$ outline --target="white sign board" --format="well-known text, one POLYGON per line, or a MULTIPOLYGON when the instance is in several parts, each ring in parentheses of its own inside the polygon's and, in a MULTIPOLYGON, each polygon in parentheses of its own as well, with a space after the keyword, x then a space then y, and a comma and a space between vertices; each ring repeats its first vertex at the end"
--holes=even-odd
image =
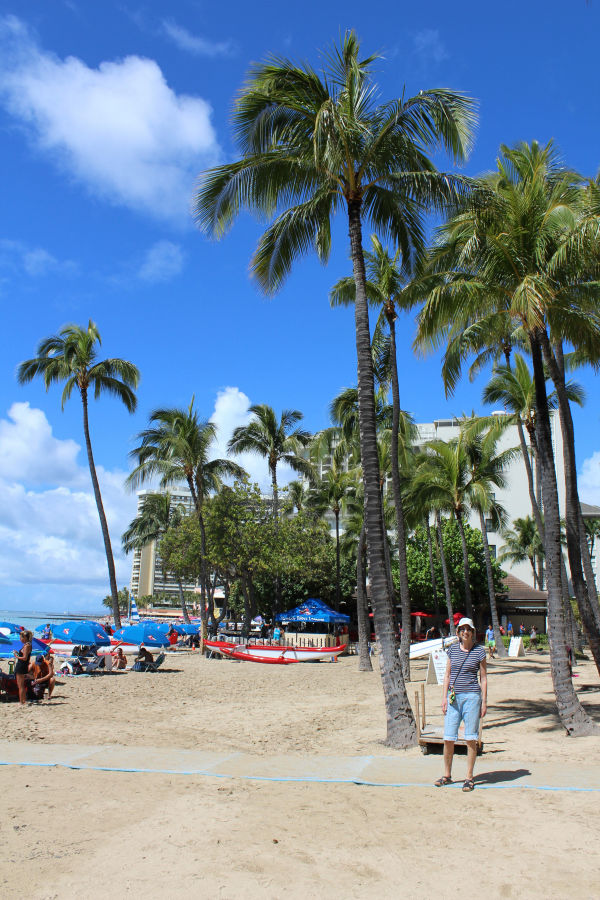
POLYGON ((525 654, 522 637, 518 636, 515 636, 511 638, 508 650, 508 656, 513 658, 524 656, 525 654))
POLYGON ((426 683, 431 684, 443 684, 448 658, 447 653, 443 650, 436 650, 430 654, 429 658, 426 683))

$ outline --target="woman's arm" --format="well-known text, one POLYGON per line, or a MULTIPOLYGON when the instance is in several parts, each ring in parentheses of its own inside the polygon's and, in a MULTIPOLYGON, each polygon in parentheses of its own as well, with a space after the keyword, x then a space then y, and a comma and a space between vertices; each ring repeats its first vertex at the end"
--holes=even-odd
POLYGON ((443 687, 443 692, 441 708, 443 713, 445 714, 447 710, 448 697, 448 693, 449 683, 451 671, 451 662, 448 657, 446 671, 444 676, 443 687))
POLYGON ((487 661, 484 657, 480 664, 480 679, 482 695, 481 717, 485 717, 487 710, 487 661))

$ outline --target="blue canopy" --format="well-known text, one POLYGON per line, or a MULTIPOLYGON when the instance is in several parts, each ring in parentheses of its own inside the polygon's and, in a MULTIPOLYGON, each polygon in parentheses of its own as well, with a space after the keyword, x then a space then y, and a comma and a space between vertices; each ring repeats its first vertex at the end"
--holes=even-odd
POLYGON ((109 637, 105 630, 99 623, 92 621, 80 621, 74 620, 59 623, 53 629, 53 635, 55 639, 66 641, 78 645, 109 646, 111 642, 109 637))
POLYGON ((182 624, 178 623, 172 623, 162 622, 157 624, 157 626, 160 631, 167 634, 171 628, 177 632, 177 634, 182 635, 186 633, 184 628, 182 624))
POLYGON ((150 646, 169 646, 169 641, 167 635, 154 623, 141 623, 126 626, 114 632, 113 637, 113 641, 135 644, 144 644, 150 646))
POLYGON ((351 621, 349 616, 335 611, 326 605, 323 601, 316 599, 308 599, 296 607, 286 612, 278 614, 274 620, 278 622, 320 622, 330 624, 347 624, 351 621))
MULTIPOLYGON (((8 636, 0 635, 0 658, 9 659, 13 657, 15 650, 20 651, 24 645, 17 634, 13 632, 8 636)), ((32 658, 40 654, 44 654, 48 647, 42 642, 35 638, 32 638, 32 658)))

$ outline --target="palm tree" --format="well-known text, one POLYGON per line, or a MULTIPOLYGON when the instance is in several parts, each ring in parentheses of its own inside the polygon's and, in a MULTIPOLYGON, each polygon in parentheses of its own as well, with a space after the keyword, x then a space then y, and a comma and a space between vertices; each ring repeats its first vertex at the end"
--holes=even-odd
POLYGON ((71 324, 64 327, 59 333, 41 341, 37 349, 37 356, 20 364, 18 368, 17 377, 20 384, 28 383, 38 376, 43 378, 46 390, 54 383, 65 382, 62 397, 62 410, 76 387, 82 401, 84 435, 90 472, 106 555, 115 625, 120 628, 119 600, 111 542, 92 450, 88 416, 88 397, 91 389, 96 400, 103 394, 109 394, 119 399, 130 413, 135 411, 137 400, 134 392, 139 380, 139 370, 130 362, 115 357, 98 361, 96 344, 101 345, 101 338, 96 324, 90 319, 87 328, 71 324))
POLYGON ((338 463, 334 454, 329 468, 313 486, 309 496, 308 506, 322 515, 326 512, 333 511, 335 522, 336 546, 336 584, 335 607, 339 612, 341 600, 340 527, 340 514, 345 507, 348 496, 356 491, 356 481, 353 474, 344 470, 338 463))
MULTIPOLYGON (((405 679, 410 676, 409 653, 411 629, 409 588, 406 555, 406 527, 401 486, 399 434, 401 427, 401 415, 395 331, 395 321, 397 317, 397 307, 401 306, 402 276, 399 268, 400 250, 392 257, 376 235, 371 235, 372 252, 364 252, 367 279, 366 284, 367 296, 370 303, 380 307, 381 311, 378 326, 386 321, 389 331, 389 349, 386 355, 386 368, 392 388, 391 457, 392 488, 396 523, 400 596, 402 617, 401 657, 405 679)), ((356 296, 356 286, 353 278, 344 278, 337 282, 330 294, 331 306, 354 304, 356 296)), ((414 436, 413 422, 403 415, 403 441, 402 454, 404 459, 414 436)))
MULTIPOLYGON (((137 549, 141 551, 145 546, 153 542, 157 543, 170 527, 178 527, 185 512, 183 504, 173 504, 171 493, 165 492, 145 495, 141 511, 132 521, 129 527, 122 535, 122 544, 125 554, 137 549)), ((184 622, 190 622, 182 584, 179 577, 178 584, 184 622)), ((163 581, 166 585, 166 573, 163 566, 163 581)))
POLYGON ((456 520, 461 540, 465 586, 465 605, 467 617, 473 618, 473 608, 469 557, 464 524, 465 517, 469 509, 469 494, 471 483, 471 475, 468 457, 462 436, 451 441, 434 440, 427 443, 425 453, 415 476, 418 491, 428 500, 437 511, 451 513, 456 520))
POLYGON ((540 574, 536 565, 536 560, 543 556, 543 544, 535 520, 529 516, 513 519, 512 529, 506 528, 501 532, 505 545, 499 555, 499 562, 508 562, 513 565, 529 561, 532 571, 534 583, 541 590, 541 583, 540 574))
POLYGON ((341 546, 344 553, 352 553, 356 559, 357 601, 357 610, 359 671, 372 671, 372 665, 369 650, 369 646, 371 629, 369 620, 366 581, 366 532, 364 522, 364 498, 362 494, 362 484, 358 484, 355 496, 348 499, 344 533, 341 540, 341 546))
POLYGON ((496 501, 494 488, 506 488, 504 472, 519 452, 518 448, 509 448, 503 451, 498 451, 498 443, 507 425, 506 421, 500 420, 490 427, 483 421, 476 418, 464 422, 461 428, 464 440, 464 445, 470 468, 469 502, 472 509, 478 513, 485 560, 491 620, 500 657, 505 656, 506 652, 500 631, 489 544, 487 534, 486 517, 491 519, 494 524, 494 530, 499 531, 506 518, 505 509, 496 501))
POLYGON ((243 478, 248 476, 243 468, 228 459, 209 459, 211 445, 216 437, 216 425, 209 421, 200 419, 192 398, 188 409, 172 408, 158 409, 150 414, 151 426, 138 434, 139 445, 129 455, 138 463, 125 481, 132 490, 157 476, 162 489, 185 482, 189 488, 201 531, 202 555, 202 576, 200 581, 202 622, 206 626, 206 591, 207 583, 206 560, 206 536, 202 511, 205 498, 211 493, 220 490, 223 478, 243 478))
POLYGON ((545 552, 548 592, 549 633, 554 687, 560 719, 569 733, 588 733, 595 727, 575 695, 567 660, 565 627, 562 606, 562 560, 559 510, 544 362, 549 329, 553 340, 568 340, 577 348, 587 349, 593 355, 600 331, 595 284, 589 275, 590 243, 586 235, 587 224, 582 230, 581 178, 559 165, 552 143, 542 148, 535 142, 510 149, 502 145, 496 173, 481 179, 471 199, 457 206, 457 212, 441 229, 429 263, 428 298, 419 316, 419 340, 422 346, 438 344, 453 330, 481 327, 484 342, 485 322, 495 315, 519 325, 527 339, 532 358, 535 390, 536 427, 544 504, 545 552))
POLYGON ((254 416, 247 425, 236 427, 228 444, 228 451, 235 454, 250 452, 261 456, 267 460, 273 493, 273 517, 278 519, 278 495, 277 466, 282 463, 286 464, 294 471, 308 476, 312 475, 313 470, 309 461, 300 455, 303 448, 307 447, 310 441, 310 435, 307 431, 294 427, 303 417, 302 413, 296 410, 284 410, 278 422, 274 409, 266 404, 250 406, 249 411, 254 416))
POLYGON ((205 175, 196 202, 198 225, 210 234, 221 238, 243 207, 274 219, 262 236, 252 262, 252 272, 265 292, 273 293, 282 285, 296 259, 314 248, 324 263, 331 249, 331 218, 343 208, 347 216, 356 289, 355 316, 361 439, 371 591, 376 631, 381 650, 383 687, 386 702, 388 743, 401 747, 416 741, 414 720, 401 675, 394 634, 393 605, 385 575, 383 510, 379 501, 373 375, 362 241, 363 221, 392 240, 407 261, 423 248, 423 214, 427 209, 443 207, 465 188, 466 180, 438 173, 425 152, 441 144, 457 159, 464 158, 470 141, 475 117, 474 103, 463 95, 443 89, 420 92, 417 96, 376 106, 376 88, 371 76, 374 56, 361 59, 358 39, 353 32, 347 32, 341 45, 328 53, 321 76, 310 65, 296 65, 286 59, 274 58, 253 66, 234 106, 234 127, 242 155, 240 160, 214 168, 205 175))
POLYGON ((294 511, 301 512, 305 507, 307 502, 309 491, 309 486, 303 481, 297 480, 293 480, 287 484, 287 494, 284 506, 286 513, 292 515, 294 511))

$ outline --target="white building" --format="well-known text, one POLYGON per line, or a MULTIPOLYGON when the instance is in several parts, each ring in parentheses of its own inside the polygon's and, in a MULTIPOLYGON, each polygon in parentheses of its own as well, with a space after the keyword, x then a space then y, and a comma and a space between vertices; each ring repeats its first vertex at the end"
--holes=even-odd
MULTIPOLYGON (((179 596, 179 589, 177 580, 172 574, 164 572, 160 556, 157 552, 156 541, 152 541, 140 549, 134 550, 130 586, 130 594, 137 599, 144 596, 151 596, 164 595, 179 596)), ((187 514, 191 514, 194 510, 192 495, 189 490, 181 488, 170 489, 172 507, 182 506, 187 514)), ((140 490, 138 494, 137 516, 141 513, 146 497, 150 494, 166 492, 158 490, 140 490)), ((195 583, 183 582, 183 591, 194 591, 196 587, 195 583)))

